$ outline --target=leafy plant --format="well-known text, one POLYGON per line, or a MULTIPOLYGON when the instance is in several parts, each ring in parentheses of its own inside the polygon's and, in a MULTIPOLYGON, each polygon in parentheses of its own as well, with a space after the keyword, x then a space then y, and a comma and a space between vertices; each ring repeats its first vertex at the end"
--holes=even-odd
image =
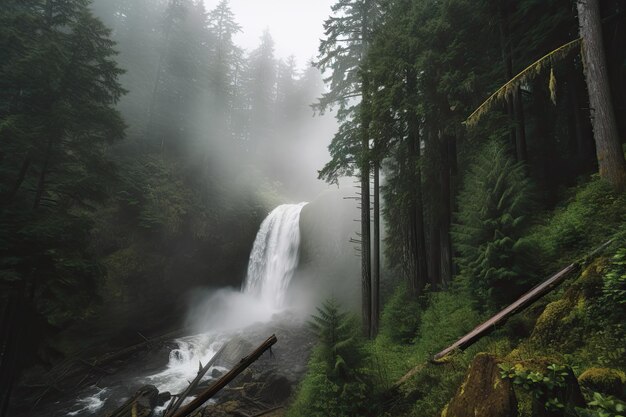
POLYGON ((603 294, 602 301, 611 305, 621 307, 622 310, 626 311, 626 248, 620 248, 611 259, 611 266, 608 271, 604 276, 603 294))
POLYGON ((612 396, 605 396, 597 392, 593 392, 593 400, 588 403, 588 409, 580 409, 578 410, 581 417, 626 417, 626 403, 612 396))
POLYGON ((501 370, 500 375, 503 379, 509 379, 516 385, 531 393, 536 400, 545 399, 544 406, 549 411, 557 411, 566 407, 558 397, 558 390, 566 387, 566 379, 568 375, 567 367, 555 364, 552 364, 547 367, 548 373, 546 374, 536 371, 531 371, 518 366, 513 366, 506 364, 499 364, 501 370))

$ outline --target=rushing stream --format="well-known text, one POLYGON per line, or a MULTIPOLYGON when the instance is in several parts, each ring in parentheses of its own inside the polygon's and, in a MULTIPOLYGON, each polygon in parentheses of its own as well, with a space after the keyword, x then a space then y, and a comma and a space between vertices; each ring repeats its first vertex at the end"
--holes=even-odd
MULTIPOLYGON (((201 306, 195 307, 195 321, 209 323, 202 333, 177 339, 172 342, 177 347, 170 351, 167 365, 151 374, 136 376, 120 376, 119 382, 133 388, 148 384, 154 385, 162 392, 178 393, 184 390, 188 384, 197 374, 199 363, 207 363, 226 341, 253 323, 268 322, 277 314, 285 309, 288 286, 298 265, 300 238, 299 220, 301 210, 306 203, 278 205, 266 218, 261 225, 256 237, 250 256, 246 278, 240 292, 229 290, 219 290, 206 299, 201 306)), ((109 400, 119 405, 124 399, 123 390, 109 387, 102 388, 94 386, 84 391, 67 412, 59 415, 82 416, 92 416, 112 407, 103 407, 109 400)), ((156 410, 155 415, 159 416, 166 405, 156 410)), ((211 369, 204 378, 211 379, 211 369)), ((216 367, 220 372, 225 369, 216 367)))

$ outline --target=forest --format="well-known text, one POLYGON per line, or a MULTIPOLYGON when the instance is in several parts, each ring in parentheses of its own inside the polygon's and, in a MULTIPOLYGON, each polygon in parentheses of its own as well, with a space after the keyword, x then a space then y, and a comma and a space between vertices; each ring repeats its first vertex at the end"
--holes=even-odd
POLYGON ((294 0, 304 13, 290 17, 286 3, 258 6, 268 11, 251 17, 239 11, 257 7, 239 0, 0 0, 0 416, 49 416, 440 417, 625 417, 626 407, 626 0, 327 0, 318 33, 290 32, 293 39, 319 38, 314 55, 285 55, 272 27, 287 19, 313 19, 313 6, 294 0), (250 20, 269 24, 252 46, 240 46, 250 20), (239 376, 215 388, 236 369, 239 376), (207 403, 204 393, 220 391, 207 403))

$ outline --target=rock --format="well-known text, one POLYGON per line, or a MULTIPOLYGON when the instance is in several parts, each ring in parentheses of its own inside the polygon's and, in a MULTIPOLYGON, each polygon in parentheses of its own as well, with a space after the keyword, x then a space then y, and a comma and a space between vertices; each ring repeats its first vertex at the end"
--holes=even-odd
POLYGON ((470 366, 466 378, 454 397, 442 412, 442 417, 512 417, 517 416, 517 402, 510 382, 501 378, 498 366, 499 362, 496 357, 482 352, 476 356, 470 366))
POLYGON ((123 417, 147 417, 152 415, 154 408, 158 405, 159 391, 154 385, 146 385, 138 390, 133 397, 132 397, 119 408, 108 416, 123 417))
POLYGON ((280 375, 272 374, 267 379, 259 391, 258 395, 262 401, 271 404, 278 404, 287 400, 292 395, 292 382, 285 377, 280 375))
POLYGON ((223 372, 217 369, 213 369, 211 373, 211 377, 214 379, 216 379, 220 378, 223 374, 223 372))
POLYGON ((620 397, 624 396, 626 385, 626 375, 623 371, 607 368, 589 368, 579 376, 578 381, 580 386, 589 390, 620 397))
POLYGON ((160 406, 164 405, 166 402, 170 400, 172 396, 171 396, 170 392, 166 392, 159 393, 157 397, 157 405, 160 406))
POLYGON ((216 359, 213 366, 221 366, 229 369, 233 367, 237 364, 255 348, 251 343, 239 337, 235 337, 227 342, 224 346, 224 348, 220 354, 216 359))

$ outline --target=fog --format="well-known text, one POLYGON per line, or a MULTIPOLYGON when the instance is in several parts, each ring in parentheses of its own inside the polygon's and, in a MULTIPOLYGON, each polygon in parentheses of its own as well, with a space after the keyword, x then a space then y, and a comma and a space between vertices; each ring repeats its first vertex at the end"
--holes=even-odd
MULTIPOLYGON (((356 201, 344 199, 355 194, 351 181, 341 192, 317 178, 318 172, 329 159, 328 146, 337 128, 334 114, 315 115, 312 106, 325 90, 321 74, 308 61, 317 54, 317 46, 323 31, 323 22, 330 12, 330 1, 315 2, 295 1, 262 2, 246 0, 196 2, 192 0, 95 0, 93 10, 110 27, 119 52, 116 59, 124 70, 121 80, 127 92, 120 101, 119 108, 128 126, 127 139, 114 150, 120 156, 146 155, 164 165, 174 179, 166 178, 163 186, 178 194, 166 199, 154 190, 158 212, 172 213, 191 226, 192 239, 203 238, 210 251, 193 259, 197 266, 172 271, 171 275, 192 295, 192 315, 210 317, 203 325, 237 327, 246 316, 266 317, 270 312, 248 300, 239 291, 253 238, 252 232, 271 209, 282 203, 305 201, 313 202, 305 217, 322 224, 325 236, 315 235, 315 245, 320 246, 325 239, 343 247, 334 256, 334 272, 320 261, 315 266, 307 253, 307 266, 298 271, 299 305, 314 305, 315 296, 305 303, 302 294, 325 293, 318 286, 337 286, 339 294, 354 293, 352 283, 358 282, 358 259, 350 242, 356 231, 356 201), (249 306, 250 314, 229 318, 230 308, 216 308, 221 305, 249 306), (218 288, 228 284, 235 290, 210 291, 205 288, 218 288), (310 276, 311 288, 303 288, 304 275, 310 276), (217 315, 199 311, 207 308, 217 315), (335 278, 322 280, 320 274, 335 278), (314 210, 326 213, 322 218, 314 210)), ((186 249, 174 247, 184 261, 185 250, 196 252, 197 243, 185 239, 186 249)))

